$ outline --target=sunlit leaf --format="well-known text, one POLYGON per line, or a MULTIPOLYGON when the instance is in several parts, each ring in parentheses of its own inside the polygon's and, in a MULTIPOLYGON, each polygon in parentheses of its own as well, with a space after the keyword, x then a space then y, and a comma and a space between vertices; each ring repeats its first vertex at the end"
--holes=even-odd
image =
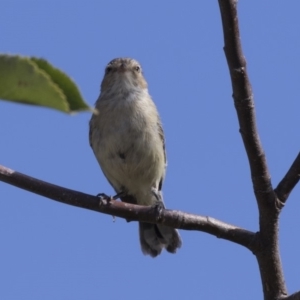
POLYGON ((65 112, 71 112, 83 110, 91 110, 91 108, 84 102, 76 85, 66 74, 50 65, 46 60, 42 59, 7 55, 0 55, 0 98, 4 100, 13 101, 28 104, 43 106, 59 110, 65 112))

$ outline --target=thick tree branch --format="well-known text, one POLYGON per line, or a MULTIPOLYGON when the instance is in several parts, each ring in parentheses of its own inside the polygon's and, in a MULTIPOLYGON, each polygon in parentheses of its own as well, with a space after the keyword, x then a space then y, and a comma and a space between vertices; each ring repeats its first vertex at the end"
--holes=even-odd
POLYGON ((254 252, 256 251, 256 234, 246 230, 223 222, 210 217, 206 217, 172 210, 164 210, 158 213, 156 209, 150 207, 130 204, 112 200, 108 202, 104 200, 102 201, 97 197, 51 184, 20 173, 4 167, 0 165, 0 180, 7 183, 26 190, 57 201, 67 204, 119 217, 135 221, 142 221, 152 223, 161 223, 165 225, 186 230, 195 230, 209 233, 215 236, 241 245, 254 252))
POLYGON ((271 184, 270 177, 265 156, 259 137, 256 124, 253 95, 251 86, 246 68, 246 62, 243 53, 240 38, 239 28, 236 5, 237 5, 237 1, 233 0, 219 0, 223 27, 224 41, 225 44, 224 49, 230 73, 232 85, 234 102, 239 122, 240 131, 247 154, 250 167, 254 191, 259 202, 264 202, 268 194, 271 199, 273 199, 273 190, 271 184))
POLYGON ((237 10, 237 0, 218 0, 221 13, 225 46, 224 49, 229 69, 233 92, 234 103, 237 113, 241 134, 249 162, 253 187, 259 210, 259 220, 260 230, 258 236, 261 246, 260 250, 255 253, 258 263, 260 271, 264 294, 264 299, 269 300, 279 299, 287 295, 281 263, 279 251, 278 236, 278 225, 281 203, 273 190, 264 152, 260 140, 256 124, 253 95, 251 86, 246 67, 246 62, 243 53, 240 38, 237 10))
POLYGON ((275 190, 275 194, 276 193, 279 200, 283 203, 285 203, 290 193, 299 181, 300 177, 300 152, 299 152, 296 158, 288 171, 284 177, 278 185, 275 190))

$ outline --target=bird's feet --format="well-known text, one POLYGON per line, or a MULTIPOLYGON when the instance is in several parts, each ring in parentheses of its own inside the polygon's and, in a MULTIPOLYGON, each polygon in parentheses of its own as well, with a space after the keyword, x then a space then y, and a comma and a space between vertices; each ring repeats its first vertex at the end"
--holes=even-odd
POLYGON ((163 201, 161 192, 154 188, 152 188, 152 192, 155 197, 157 201, 152 206, 153 209, 156 213, 156 218, 157 220, 161 219, 161 214, 162 212, 165 208, 163 201))
POLYGON ((104 193, 100 193, 96 196, 100 198, 100 202, 99 205, 107 204, 112 200, 116 200, 123 196, 125 196, 125 193, 124 192, 120 192, 113 196, 109 196, 104 193))
POLYGON ((153 206, 152 204, 152 208, 155 212, 157 221, 158 220, 162 219, 161 218, 162 213, 165 208, 164 203, 162 202, 156 202, 153 206))
POLYGON ((117 193, 114 197, 113 195, 112 199, 116 200, 127 195, 126 194, 125 192, 121 192, 117 193))
POLYGON ((98 196, 96 197, 100 198, 99 206, 106 204, 107 204, 114 198, 110 196, 109 196, 104 193, 100 193, 96 195, 98 196))

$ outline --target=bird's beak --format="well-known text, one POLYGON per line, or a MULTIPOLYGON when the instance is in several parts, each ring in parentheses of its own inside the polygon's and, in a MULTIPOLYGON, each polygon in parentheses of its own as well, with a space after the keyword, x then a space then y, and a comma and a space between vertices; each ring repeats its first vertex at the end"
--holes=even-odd
POLYGON ((122 73, 126 72, 127 68, 126 69, 126 65, 123 61, 123 64, 122 62, 118 70, 121 74, 122 73))

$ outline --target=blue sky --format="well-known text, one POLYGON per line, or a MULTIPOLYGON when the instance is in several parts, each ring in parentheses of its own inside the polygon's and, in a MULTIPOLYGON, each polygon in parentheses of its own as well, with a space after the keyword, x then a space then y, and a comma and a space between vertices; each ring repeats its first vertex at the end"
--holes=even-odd
MULTIPOLYGON (((143 67, 150 91, 161 115, 166 136, 168 160, 167 176, 163 189, 167 207, 216 218, 254 231, 258 231, 258 215, 246 156, 239 133, 228 70, 223 51, 223 40, 219 9, 216 1, 103 1, 53 1, 2 0, 0 24, 1 32, 0 52, 42 57, 70 75, 78 85, 86 101, 92 105, 98 96, 100 83, 105 65, 115 57, 128 56, 139 60, 143 67)), ((0 299, 146 299, 262 299, 262 289, 256 259, 249 251, 237 245, 200 232, 181 231, 183 245, 176 255, 165 253, 155 259, 143 256, 140 249, 136 222, 126 223, 124 220, 58 203, 0 182, 0 265, 0 299)), ((274 187, 280 181, 299 151, 299 103, 300 37, 299 0, 287 1, 261 1, 258 5, 252 1, 239 1, 239 15, 243 47, 253 88, 259 132, 269 165, 274 187)), ((88 143, 88 130, 89 112, 71 116, 52 110, 0 101, 0 163, 15 170, 49 182, 92 194, 113 192, 101 172, 88 143)), ((280 245, 286 282, 290 293, 299 290, 300 214, 300 190, 298 185, 291 195, 281 215, 280 245)))

